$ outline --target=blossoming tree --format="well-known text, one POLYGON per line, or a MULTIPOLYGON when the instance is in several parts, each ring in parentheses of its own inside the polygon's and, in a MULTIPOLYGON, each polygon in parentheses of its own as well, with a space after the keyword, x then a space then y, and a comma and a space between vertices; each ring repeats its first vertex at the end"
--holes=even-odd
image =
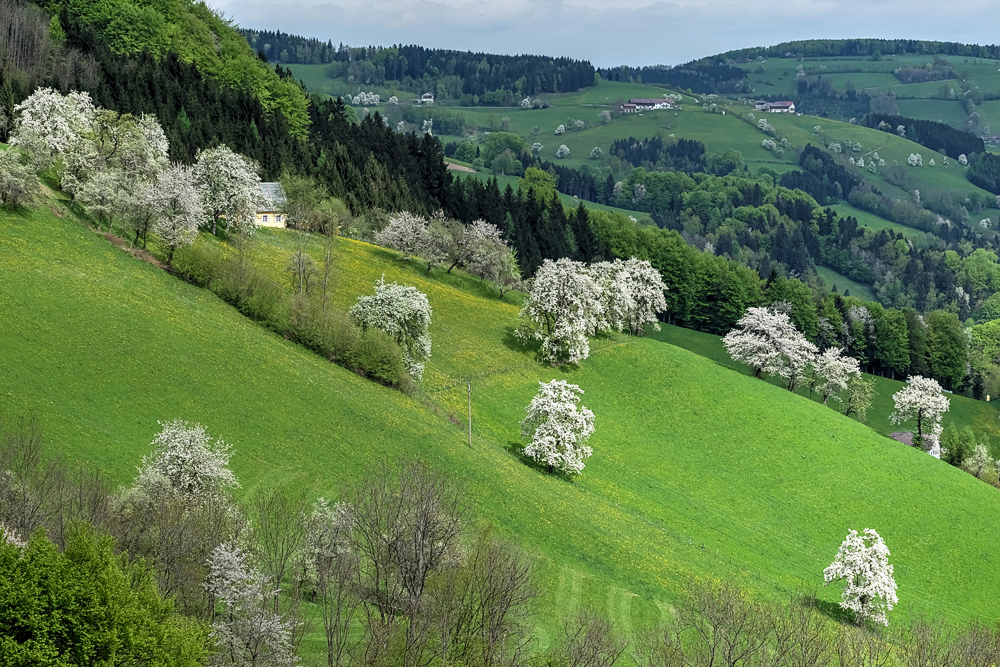
POLYGON ((584 462, 592 453, 592 449, 585 444, 594 431, 594 413, 583 406, 577 406, 583 393, 580 387, 561 380, 553 380, 547 383, 539 382, 539 390, 526 409, 528 414, 521 423, 522 435, 532 440, 523 452, 537 462, 547 465, 550 472, 557 470, 570 475, 579 474, 585 466, 584 462))
POLYGON ((824 586, 843 579, 847 584, 842 595, 841 608, 853 612, 859 624, 864 625, 867 620, 888 626, 887 614, 898 601, 892 566, 888 561, 889 549, 875 530, 866 528, 862 535, 852 529, 840 547, 833 563, 824 570, 824 586))
POLYGON ((534 339, 541 340, 540 358, 555 363, 564 362, 575 363, 587 358, 589 354, 588 332, 596 330, 605 309, 600 301, 601 290, 582 263, 563 258, 555 261, 546 259, 536 273, 530 292, 519 314, 523 322, 516 335, 523 340, 534 339))
POLYGON ((949 409, 949 400, 945 397, 939 384, 936 380, 919 376, 911 376, 906 387, 893 395, 895 409, 890 418, 891 424, 900 424, 907 421, 916 421, 917 427, 917 436, 920 442, 915 444, 922 444, 925 432, 930 433, 939 425, 944 413, 949 409))
POLYGON ((431 356, 431 340, 428 332, 432 311, 426 296, 414 287, 394 283, 386 284, 383 276, 376 284, 375 295, 360 296, 348 312, 363 329, 373 328, 383 331, 395 340, 403 350, 403 360, 411 377, 420 381, 424 368, 424 361, 431 356))
POLYGON ((815 347, 795 328, 787 313, 778 308, 750 307, 738 322, 736 327, 723 338, 724 345, 732 358, 751 367, 756 378, 766 375, 781 375, 792 385, 797 384, 816 351, 815 347))

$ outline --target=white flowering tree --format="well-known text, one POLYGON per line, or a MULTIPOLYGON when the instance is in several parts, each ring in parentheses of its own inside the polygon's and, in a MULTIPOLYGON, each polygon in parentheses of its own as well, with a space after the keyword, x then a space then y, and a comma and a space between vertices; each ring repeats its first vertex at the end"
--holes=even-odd
POLYGON ((667 289, 659 271, 653 267, 649 261, 632 257, 624 262, 627 274, 631 303, 625 314, 625 325, 632 335, 642 335, 647 325, 651 325, 656 331, 661 330, 656 315, 666 310, 667 306, 664 293, 667 289))
POLYGON ((30 155, 36 172, 45 169, 67 152, 89 125, 95 111, 94 106, 88 93, 72 92, 65 96, 51 88, 39 88, 23 102, 14 107, 14 127, 9 143, 23 149, 30 155))
POLYGON ((534 142, 531 148, 532 153, 536 154, 540 154, 541 153, 543 149, 543 145, 542 144, 538 142, 534 142))
POLYGON ((853 612, 859 624, 863 625, 869 620, 882 625, 888 625, 887 613, 898 603, 892 565, 888 563, 889 549, 875 530, 865 528, 863 535, 852 529, 840 547, 833 563, 824 570, 824 586, 842 580, 846 582, 840 605, 843 609, 853 612))
POLYGON ((922 158, 921 154, 911 153, 907 159, 908 164, 913 167, 920 166, 923 164, 922 158))
POLYGON ((968 165, 968 159, 966 155, 964 154, 960 154, 957 159, 959 163, 960 164, 964 166, 968 165))
POLYGON ((160 425, 162 429, 152 442, 153 452, 142 459, 135 485, 139 491, 152 496, 164 491, 182 496, 187 500, 197 502, 221 498, 228 490, 239 487, 235 474, 228 468, 232 448, 220 439, 212 441, 204 426, 177 419, 160 425))
POLYGON ((608 110, 604 110, 599 113, 599 119, 602 123, 606 123, 610 122, 611 118, 611 112, 608 110))
POLYGON ((238 227, 252 227, 257 209, 263 198, 260 186, 259 167, 255 162, 231 150, 228 146, 221 145, 217 147, 198 152, 193 171, 203 209, 213 234, 217 231, 218 219, 224 217, 231 228, 236 232, 238 227))
POLYGON ((433 135, 433 119, 427 119, 422 122, 421 130, 422 134, 433 135))
POLYGON ((561 135, 565 133, 565 127, 562 123, 556 128, 555 133, 556 136, 561 135))
POLYGON ((388 104, 393 105, 398 105, 399 101, 397 96, 390 96, 388 99, 388 104))
POLYGON ((521 109, 527 109, 531 108, 532 104, 532 100, 527 96, 521 100, 520 105, 521 109))
POLYGON ((536 461, 547 466, 550 472, 557 470, 569 475, 579 474, 585 466, 584 462, 592 453, 592 449, 585 444, 594 431, 594 413, 580 404, 583 391, 580 387, 561 380, 553 380, 547 383, 539 382, 539 390, 526 409, 528 415, 520 422, 522 437, 530 438, 530 442, 525 448, 524 453, 536 461))
POLYGON ((411 377, 420 381, 424 368, 424 361, 431 356, 431 341, 428 331, 431 320, 432 310, 425 294, 413 287, 394 283, 386 284, 383 276, 376 284, 375 294, 361 296, 348 312, 363 329, 373 328, 385 332, 399 344, 403 352, 403 360, 411 377))
POLYGON ((842 354, 843 350, 838 347, 831 347, 814 358, 813 369, 818 379, 817 388, 823 397, 823 405, 827 404, 829 398, 833 397, 836 401, 843 401, 839 394, 846 390, 852 377, 860 377, 860 366, 857 359, 842 354))
POLYGON ((25 154, 14 148, 6 150, 0 150, 0 204, 7 207, 16 208, 29 205, 33 201, 38 189, 38 181, 34 171, 27 161, 25 154))
POLYGON ((153 215, 152 231, 157 235, 168 250, 168 263, 172 262, 173 253, 179 248, 192 244, 197 237, 199 225, 204 216, 203 209, 191 168, 180 165, 173 165, 159 174, 155 182, 147 187, 143 196, 153 215))
POLYGON ((620 330, 625 327, 630 312, 635 309, 635 305, 629 273, 624 262, 620 259, 616 259, 612 262, 606 261, 592 263, 586 269, 600 291, 598 298, 602 307, 602 311, 596 319, 594 331, 595 335, 603 331, 607 332, 620 330))
POLYGON ((917 425, 917 436, 921 445, 925 431, 929 432, 940 423, 944 413, 949 410, 949 399, 945 397, 939 384, 935 379, 918 376, 911 376, 906 387, 893 395, 895 409, 890 418, 891 424, 899 424, 909 421, 915 421, 917 425))
POLYGON ((556 151, 556 157, 561 159, 568 157, 570 153, 570 149, 563 143, 556 151))
POLYGON ((404 261, 414 256, 421 256, 433 242, 428 227, 429 221, 422 217, 405 211, 391 217, 387 226, 377 233, 374 238, 376 244, 402 252, 404 261))
POLYGON ((237 545, 226 543, 215 548, 208 559, 209 575, 205 588, 219 607, 212 624, 211 635, 219 649, 213 656, 211 664, 222 666, 295 667, 299 664, 294 652, 292 637, 294 623, 274 612, 270 604, 275 593, 266 575, 250 563, 248 554, 237 545))
POLYGON ((523 340, 534 339, 541 340, 540 358, 553 363, 575 363, 587 358, 589 354, 588 332, 595 330, 603 315, 603 307, 600 301, 601 290, 582 263, 563 258, 555 261, 546 259, 536 273, 528 296, 519 314, 523 322, 516 335, 523 340))
POLYGON ((602 157, 603 153, 602 149, 598 147, 594 147, 589 155, 593 159, 599 159, 602 157))
POLYGON ((789 379, 803 371, 810 360, 805 358, 814 348, 794 326, 787 313, 775 308, 750 307, 738 322, 736 327, 723 338, 724 345, 732 358, 751 367, 755 377, 778 374, 789 379))

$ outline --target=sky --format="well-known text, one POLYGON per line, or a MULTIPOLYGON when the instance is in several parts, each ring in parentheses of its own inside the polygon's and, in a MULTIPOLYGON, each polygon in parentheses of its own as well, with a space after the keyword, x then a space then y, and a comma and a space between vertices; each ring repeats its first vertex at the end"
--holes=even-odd
POLYGON ((276 30, 354 46, 403 44, 507 54, 527 53, 587 59, 596 66, 676 64, 738 48, 770 45, 798 39, 865 37, 924 39, 985 44, 998 42, 996 26, 1000 24, 1000 4, 994 0, 830 0, 680 0, 672 2, 641 0, 345 0, 326 2, 312 0, 209 0, 209 4, 242 27, 276 30))

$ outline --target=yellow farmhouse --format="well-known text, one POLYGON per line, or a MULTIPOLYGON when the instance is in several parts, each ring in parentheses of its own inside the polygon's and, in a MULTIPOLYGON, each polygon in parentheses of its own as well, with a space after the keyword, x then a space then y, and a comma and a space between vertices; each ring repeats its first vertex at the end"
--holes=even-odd
POLYGON ((286 216, 284 209, 286 201, 285 194, 280 184, 276 182, 261 182, 260 187, 264 202, 258 209, 256 215, 256 224, 259 226, 285 228, 286 224, 286 216))

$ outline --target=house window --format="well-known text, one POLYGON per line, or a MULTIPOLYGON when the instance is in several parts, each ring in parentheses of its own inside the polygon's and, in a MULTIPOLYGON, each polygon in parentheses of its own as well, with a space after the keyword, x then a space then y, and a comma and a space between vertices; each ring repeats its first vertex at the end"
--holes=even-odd
POLYGON ((262 222, 266 224, 267 222, 268 224, 268 216, 267 214, 263 214, 262 217, 262 222))
POLYGON ((281 223, 282 221, 282 215, 278 214, 276 214, 275 218, 275 222, 277 223, 281 223))

